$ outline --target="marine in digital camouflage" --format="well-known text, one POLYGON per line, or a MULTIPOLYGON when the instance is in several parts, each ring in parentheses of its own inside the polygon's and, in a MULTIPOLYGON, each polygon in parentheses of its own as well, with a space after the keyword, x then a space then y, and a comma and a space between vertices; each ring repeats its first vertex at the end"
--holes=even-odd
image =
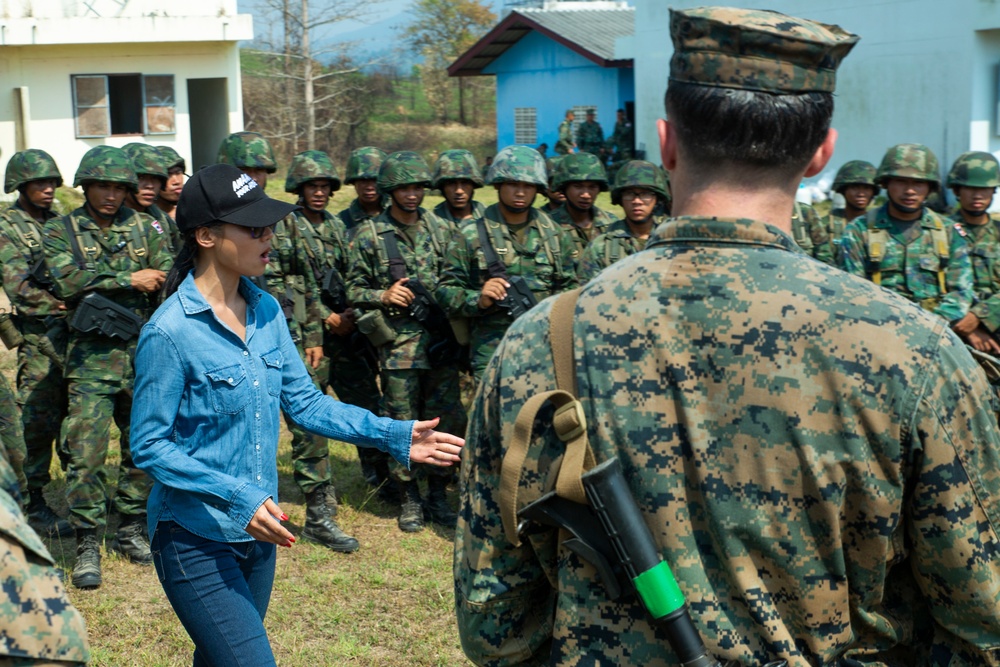
POLYGON ((576 143, 580 152, 584 152, 599 156, 603 155, 605 144, 603 129, 600 124, 596 122, 593 110, 588 110, 585 121, 578 126, 576 134, 576 143))
MULTIPOLYGON (((5 593, 0 599, 0 625, 3 629, 3 638, 0 642, 0 663, 7 665, 46 665, 83 666, 91 660, 84 618, 71 604, 57 571, 54 560, 38 536, 28 525, 16 501, 8 493, 6 484, 0 484, 0 587, 5 593)), ((0 480, 9 479, 10 469, 0 459, 0 480)))
POLYGON ((269 174, 277 172, 277 163, 272 148, 267 140, 260 133, 243 131, 231 134, 221 142, 216 162, 223 164, 230 164, 239 168, 256 168, 263 169, 269 174))
POLYGON ((834 249, 825 224, 813 207, 808 205, 796 202, 793 209, 792 224, 792 235, 797 244, 810 256, 827 264, 834 265, 834 249))

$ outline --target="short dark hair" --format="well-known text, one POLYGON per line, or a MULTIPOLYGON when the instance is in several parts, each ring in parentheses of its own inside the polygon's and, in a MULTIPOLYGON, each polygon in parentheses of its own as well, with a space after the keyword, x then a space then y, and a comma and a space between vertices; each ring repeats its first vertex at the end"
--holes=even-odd
POLYGON ((804 169, 828 133, 834 107, 832 94, 819 92, 796 94, 779 94, 699 85, 671 81, 664 99, 667 115, 677 131, 678 142, 689 164, 696 171, 733 168, 761 175, 767 172, 779 177, 791 177, 804 169))

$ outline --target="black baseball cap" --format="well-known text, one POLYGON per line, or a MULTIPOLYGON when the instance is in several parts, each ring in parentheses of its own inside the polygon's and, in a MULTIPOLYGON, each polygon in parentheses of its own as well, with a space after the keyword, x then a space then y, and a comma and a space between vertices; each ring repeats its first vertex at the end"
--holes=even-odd
POLYGON ((186 182, 181 194, 176 211, 176 220, 179 230, 184 232, 219 221, 254 228, 271 226, 301 207, 268 197, 251 177, 232 165, 224 164, 215 164, 199 170, 186 182))

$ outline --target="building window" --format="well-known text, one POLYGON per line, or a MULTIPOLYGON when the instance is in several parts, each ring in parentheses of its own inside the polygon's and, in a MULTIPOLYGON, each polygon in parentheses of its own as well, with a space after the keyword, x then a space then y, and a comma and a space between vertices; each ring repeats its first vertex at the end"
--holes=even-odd
POLYGON ((534 145, 537 141, 537 133, 536 108, 532 107, 514 108, 514 143, 522 145, 534 145))
POLYGON ((114 135, 138 135, 175 134, 175 103, 173 75, 110 74, 106 75, 72 75, 72 84, 77 138, 104 137, 114 135))

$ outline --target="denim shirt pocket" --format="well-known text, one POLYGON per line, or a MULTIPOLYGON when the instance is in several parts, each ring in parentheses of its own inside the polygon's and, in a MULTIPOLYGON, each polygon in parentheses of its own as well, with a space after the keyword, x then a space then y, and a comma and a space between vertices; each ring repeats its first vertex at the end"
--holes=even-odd
POLYGON ((261 355, 261 357, 266 369, 266 380, 268 393, 272 396, 280 396, 283 382, 282 378, 283 360, 283 356, 279 347, 261 355))
POLYGON ((251 396, 244 369, 241 365, 237 364, 205 372, 211 382, 211 393, 213 406, 217 412, 224 414, 237 414, 249 404, 251 396))

